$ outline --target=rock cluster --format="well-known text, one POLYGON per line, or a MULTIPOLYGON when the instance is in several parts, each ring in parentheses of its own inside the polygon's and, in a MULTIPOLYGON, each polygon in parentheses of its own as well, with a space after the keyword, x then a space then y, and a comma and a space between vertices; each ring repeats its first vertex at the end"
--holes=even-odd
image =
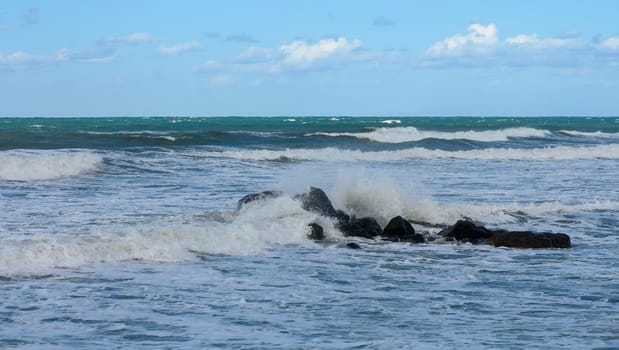
MULTIPOLYGON (((358 218, 343 211, 335 209, 328 197, 322 189, 311 186, 309 192, 293 197, 300 201, 303 209, 334 220, 336 224, 335 227, 346 236, 373 239, 379 238, 386 241, 398 242, 421 243, 427 242, 424 236, 416 232, 410 221, 399 216, 393 217, 383 229, 373 217, 364 217, 358 218)), ((525 248, 571 248, 570 236, 562 233, 537 233, 525 231, 492 230, 469 220, 460 220, 438 233, 446 240, 479 244, 486 244, 498 247, 525 248)), ((266 191, 247 195, 239 200, 237 210, 249 202, 280 196, 282 192, 274 191, 266 191)), ((319 241, 324 239, 324 229, 317 223, 311 223, 309 238, 319 241)), ((352 243, 347 246, 355 249, 359 248, 358 244, 352 243)))

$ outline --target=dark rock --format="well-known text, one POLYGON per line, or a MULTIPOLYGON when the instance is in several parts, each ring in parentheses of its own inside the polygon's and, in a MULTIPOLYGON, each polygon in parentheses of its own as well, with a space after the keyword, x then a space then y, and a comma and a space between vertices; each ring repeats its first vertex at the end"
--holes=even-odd
POLYGON ((309 236, 310 239, 317 240, 322 240, 324 237, 324 232, 323 227, 315 223, 310 223, 312 224, 307 225, 311 227, 311 232, 309 236))
POLYGON ((240 199, 237 203, 237 210, 240 210, 242 206, 246 204, 254 201, 261 200, 268 198, 275 198, 281 196, 282 192, 280 191, 264 191, 262 192, 249 194, 240 199))
POLYGON ((535 233, 527 231, 508 231, 499 230, 491 232, 492 234, 488 241, 488 243, 496 247, 529 248, 571 248, 571 241, 568 235, 560 233, 535 233))
POLYGON ((455 225, 450 226, 443 230, 438 233, 447 238, 452 238, 458 241, 470 242, 476 244, 482 243, 486 240, 491 237, 492 232, 484 227, 467 220, 458 220, 455 225))
POLYGON ((416 243, 422 243, 425 241, 423 236, 420 234, 416 234, 414 229, 412 225, 408 221, 399 216, 392 218, 384 229, 382 235, 383 239, 396 242, 401 241, 416 243))
POLYGON ((309 192, 296 197, 301 200, 303 209, 309 211, 319 214, 323 216, 333 218, 337 216, 337 213, 331 202, 323 190, 311 186, 309 192))
POLYGON ((369 217, 365 217, 359 219, 351 218, 350 222, 345 224, 341 224, 337 226, 340 231, 346 236, 351 236, 367 238, 371 239, 382 234, 382 230, 380 226, 375 219, 369 217))
POLYGON ((351 249, 361 249, 361 246, 360 248, 359 244, 352 242, 351 242, 346 245, 346 246, 351 249))
POLYGON ((336 217, 339 224, 346 224, 350 222, 351 221, 351 217, 343 211, 338 209, 336 212, 336 217))
POLYGON ((470 242, 475 244, 486 243, 497 247, 502 246, 516 248, 571 248, 571 241, 568 235, 560 233, 536 233, 528 231, 520 231, 490 230, 481 225, 477 225, 470 221, 466 220, 460 220, 454 225, 438 233, 448 239, 454 239, 458 241, 470 242))

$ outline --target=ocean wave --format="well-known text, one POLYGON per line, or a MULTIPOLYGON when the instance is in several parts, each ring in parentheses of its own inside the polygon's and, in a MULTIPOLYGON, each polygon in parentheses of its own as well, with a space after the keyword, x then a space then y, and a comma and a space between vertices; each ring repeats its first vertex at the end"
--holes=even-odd
POLYGON ((156 139, 160 139, 169 141, 174 142, 177 140, 175 136, 171 136, 169 132, 151 131, 146 130, 144 131, 117 131, 111 132, 89 131, 80 131, 83 133, 91 135, 104 136, 115 136, 119 135, 122 136, 126 136, 130 138, 139 138, 156 139))
POLYGON ((307 237, 310 229, 308 223, 319 222, 325 229, 327 236, 339 236, 330 221, 302 209, 298 201, 289 196, 284 196, 266 201, 248 203, 237 213, 225 213, 216 219, 200 217, 191 220, 183 219, 181 223, 155 223, 127 229, 124 233, 108 233, 73 235, 69 233, 63 234, 43 234, 15 237, 5 237, 0 239, 0 276, 28 275, 45 273, 58 268, 75 268, 102 263, 116 263, 137 260, 164 262, 193 261, 206 254, 243 256, 259 254, 272 245, 311 244, 307 237))
POLYGON ((386 124, 400 124, 401 122, 401 120, 393 119, 389 120, 385 120, 381 121, 381 123, 386 124))
POLYGON ((86 151, 6 151, 0 153, 0 180, 13 181, 21 181, 50 180, 79 175, 86 172, 94 170, 101 165, 103 159, 101 155, 86 151))
MULTIPOLYGON (((483 142, 488 142, 507 141, 512 138, 517 138, 546 137, 552 134, 551 131, 524 127, 502 129, 498 130, 441 132, 437 131, 423 131, 413 127, 395 127, 391 128, 377 128, 368 132, 350 133, 330 133, 320 132, 309 135, 316 135, 336 137, 352 137, 384 143, 399 143, 419 141, 427 139, 460 140, 467 140, 483 142)), ((390 120, 385 122, 393 123, 397 121, 390 120)))
POLYGON ((570 136, 580 137, 599 138, 619 138, 619 132, 617 133, 609 133, 600 131, 590 132, 573 131, 567 130, 560 130, 559 133, 570 136))
MULTIPOLYGON (((6 236, 0 238, 0 276, 19 276, 45 274, 59 268, 77 268, 104 263, 120 263, 134 260, 161 262, 195 261, 204 255, 227 255, 236 256, 257 255, 276 245, 313 245, 307 237, 310 232, 309 223, 316 222, 324 228, 327 240, 335 242, 346 240, 334 225, 334 221, 302 209, 299 201, 287 194, 274 198, 269 198, 245 204, 238 212, 212 212, 190 218, 184 217, 169 221, 126 228, 123 232, 105 232, 93 234, 39 234, 24 236, 6 236)), ((500 204, 474 203, 440 203, 414 189, 408 191, 388 180, 364 177, 352 178, 342 176, 333 190, 327 192, 335 207, 343 209, 357 216, 373 216, 383 227, 391 217, 399 215, 412 220, 445 225, 467 217, 492 225, 518 223, 533 217, 556 213, 559 218, 566 213, 600 210, 619 210, 619 202, 595 202, 568 205, 554 202, 530 204, 522 203, 500 204)))
POLYGON ((284 160, 307 161, 333 161, 344 162, 367 161, 395 161, 411 159, 455 159, 478 160, 516 160, 551 161, 593 159, 619 159, 619 144, 610 144, 608 145, 584 146, 561 146, 527 149, 505 148, 494 148, 459 151, 434 150, 419 147, 390 151, 368 151, 339 149, 333 147, 314 149, 305 148, 280 150, 236 150, 199 152, 201 156, 217 158, 227 158, 258 161, 279 161, 284 160))

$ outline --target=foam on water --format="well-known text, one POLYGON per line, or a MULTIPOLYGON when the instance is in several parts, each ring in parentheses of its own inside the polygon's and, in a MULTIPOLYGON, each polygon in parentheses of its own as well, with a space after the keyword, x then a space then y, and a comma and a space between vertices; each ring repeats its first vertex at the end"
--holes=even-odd
POLYGON ((50 180, 79 175, 86 172, 94 170, 101 165, 103 159, 101 155, 86 151, 44 151, 40 150, 34 151, 27 151, 8 151, 0 152, 0 180, 11 181, 21 181, 50 180))
POLYGON ((492 148, 461 151, 455 151, 435 150, 418 147, 392 151, 372 151, 348 150, 331 147, 315 149, 302 148, 298 149, 274 150, 236 150, 199 152, 202 156, 217 158, 228 158, 258 161, 292 160, 305 161, 335 161, 344 162, 367 161, 394 161, 412 159, 434 159, 438 158, 476 160, 520 160, 543 161, 601 159, 619 159, 619 144, 606 144, 608 145, 584 146, 559 146, 529 149, 509 148, 492 148))
MULTIPOLYGON (((330 136, 334 137, 345 136, 371 140, 372 141, 386 143, 400 143, 418 141, 428 139, 459 140, 469 140, 483 142, 507 141, 511 138, 545 137, 551 135, 551 131, 524 127, 516 128, 510 128, 498 130, 441 132, 437 131, 421 131, 414 127, 394 127, 392 128, 377 128, 369 132, 353 133, 315 133, 314 135, 330 136)), ((383 121, 383 123, 394 123, 397 121, 383 121)))
POLYGON ((560 130, 559 133, 571 136, 581 137, 600 138, 619 138, 619 133, 609 133, 600 131, 590 132, 573 131, 567 130, 560 130))
POLYGON ((26 235, 4 237, 0 239, 0 276, 8 276, 44 273, 56 268, 71 268, 100 263, 112 263, 135 260, 166 262, 186 261, 196 259, 196 254, 243 255, 257 254, 272 245, 300 244, 308 242, 309 223, 318 221, 325 229, 326 236, 333 238, 339 236, 330 220, 304 210, 300 206, 299 202, 287 195, 278 198, 253 202, 243 206, 239 212, 220 215, 210 215, 177 223, 156 223, 128 228, 123 232, 106 232, 77 235, 71 233, 26 235))

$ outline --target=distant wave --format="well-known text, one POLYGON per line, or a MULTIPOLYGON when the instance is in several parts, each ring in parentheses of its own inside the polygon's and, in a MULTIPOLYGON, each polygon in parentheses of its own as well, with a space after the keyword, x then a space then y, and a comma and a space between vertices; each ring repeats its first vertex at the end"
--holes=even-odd
POLYGON ((6 151, 0 153, 0 180, 17 181, 49 180, 78 175, 96 169, 102 162, 102 156, 86 151, 6 151))
MULTIPOLYGON (((551 131, 524 127, 495 130, 477 131, 460 131, 450 132, 428 131, 421 131, 414 127, 394 127, 392 128, 376 128, 369 132, 349 133, 325 133, 325 132, 310 134, 315 135, 338 137, 342 136, 366 139, 377 142, 388 143, 400 143, 418 141, 428 139, 459 140, 457 139, 484 142, 488 142, 507 141, 511 138, 545 137, 551 135, 551 131)), ((382 121, 392 123, 397 121, 382 121)))
POLYGON ((161 139, 166 140, 172 142, 176 141, 176 137, 170 136, 168 132, 150 131, 122 131, 108 132, 86 131, 82 131, 82 133, 93 135, 103 135, 107 136, 112 135, 112 136, 116 135, 120 135, 127 136, 131 138, 138 138, 161 139))
POLYGON ((337 161, 341 162, 354 161, 394 161, 410 159, 433 159, 437 158, 479 160, 532 160, 547 161, 585 159, 619 159, 619 144, 611 144, 607 145, 585 146, 561 146, 527 149, 503 148, 494 148, 458 151, 433 150, 419 147, 390 151, 367 151, 338 149, 332 147, 316 149, 309 149, 305 148, 280 150, 237 150, 200 152, 200 155, 207 157, 262 161, 277 161, 286 160, 309 161, 337 161))
POLYGON ((559 133, 570 136, 582 137, 601 138, 619 138, 619 132, 617 133, 608 133, 600 131, 592 132, 571 131, 569 130, 560 130, 559 133))

